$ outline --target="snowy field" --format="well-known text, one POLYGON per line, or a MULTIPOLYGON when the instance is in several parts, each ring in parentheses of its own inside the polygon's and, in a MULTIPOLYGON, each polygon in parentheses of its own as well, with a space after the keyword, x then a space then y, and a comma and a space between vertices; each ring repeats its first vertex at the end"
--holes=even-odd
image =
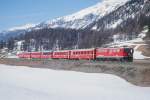
POLYGON ((150 100, 150 87, 138 87, 130 84, 124 80, 116 76, 107 74, 93 74, 68 71, 58 71, 47 69, 43 69, 23 67, 22 66, 18 67, 16 66, 0 65, 0 100, 150 100))

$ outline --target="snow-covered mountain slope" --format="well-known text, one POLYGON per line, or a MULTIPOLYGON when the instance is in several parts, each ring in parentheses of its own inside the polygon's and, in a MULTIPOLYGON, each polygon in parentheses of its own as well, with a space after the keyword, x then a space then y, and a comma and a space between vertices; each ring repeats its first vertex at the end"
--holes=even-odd
POLYGON ((39 24, 28 24, 21 26, 14 27, 0 33, 0 39, 10 38, 8 37, 13 36, 14 36, 25 33, 27 31, 33 30, 42 29, 46 27, 51 28, 59 28, 57 27, 66 28, 81 29, 85 28, 92 23, 97 20, 108 14, 113 11, 114 11, 120 7, 121 6, 125 4, 125 3, 130 0, 104 0, 99 3, 93 6, 82 10, 76 13, 66 16, 62 17, 47 21, 43 22, 39 24))
POLYGON ((17 36, 18 35, 23 34, 32 30, 37 24, 25 24, 25 25, 13 27, 5 31, 0 32, 0 40, 5 40, 11 37, 17 36))
POLYGON ((126 3, 127 4, 122 5, 122 6, 111 13, 108 14, 102 18, 97 21, 98 22, 92 23, 93 24, 89 27, 94 30, 109 29, 114 29, 118 27, 116 26, 126 27, 128 25, 132 25, 133 27, 134 22, 132 21, 137 20, 138 22, 139 17, 140 19, 141 14, 146 15, 148 11, 148 13, 149 13, 148 9, 147 12, 144 12, 144 8, 149 9, 149 7, 145 5, 149 4, 149 1, 143 0, 131 0, 126 3))
POLYGON ((36 26, 36 24, 32 24, 31 23, 24 25, 15 27, 8 29, 8 31, 12 31, 21 30, 26 30, 32 28, 36 26))
POLYGON ((115 10, 126 3, 126 2, 130 0, 103 0, 103 1, 93 6, 82 10, 78 12, 71 15, 62 17, 52 20, 47 21, 43 23, 42 24, 46 25, 51 28, 61 27, 66 28, 73 28, 77 29, 84 28, 93 22, 97 20, 106 15, 115 10))

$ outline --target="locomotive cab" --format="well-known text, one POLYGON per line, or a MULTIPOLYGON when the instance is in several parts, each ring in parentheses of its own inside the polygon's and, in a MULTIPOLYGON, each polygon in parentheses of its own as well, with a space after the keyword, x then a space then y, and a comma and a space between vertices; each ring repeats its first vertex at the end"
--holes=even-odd
POLYGON ((124 48, 124 50, 125 58, 123 58, 127 61, 132 62, 133 61, 133 57, 134 49, 132 48, 124 48))

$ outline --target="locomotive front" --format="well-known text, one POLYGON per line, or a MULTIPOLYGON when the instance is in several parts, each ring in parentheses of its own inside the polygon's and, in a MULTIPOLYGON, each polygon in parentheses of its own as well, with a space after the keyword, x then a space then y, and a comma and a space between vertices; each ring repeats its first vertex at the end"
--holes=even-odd
POLYGON ((124 48, 124 58, 127 62, 128 61, 132 62, 133 61, 133 57, 134 49, 132 48, 124 48))

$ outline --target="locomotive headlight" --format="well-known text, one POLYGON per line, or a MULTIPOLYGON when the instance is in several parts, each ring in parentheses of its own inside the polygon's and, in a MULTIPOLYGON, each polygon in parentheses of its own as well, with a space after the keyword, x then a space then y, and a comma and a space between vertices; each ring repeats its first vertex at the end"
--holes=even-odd
POLYGON ((134 50, 132 49, 131 48, 129 53, 128 51, 128 55, 131 56, 133 55, 134 50))

